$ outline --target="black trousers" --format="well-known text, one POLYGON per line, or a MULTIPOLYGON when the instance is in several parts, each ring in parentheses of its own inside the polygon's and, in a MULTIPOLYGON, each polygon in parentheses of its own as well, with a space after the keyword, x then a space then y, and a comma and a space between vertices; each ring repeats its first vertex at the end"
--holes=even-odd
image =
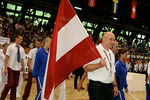
POLYGON ((84 74, 84 70, 83 67, 81 67, 77 69, 73 72, 75 74, 74 83, 74 89, 77 89, 77 83, 79 76, 80 78, 80 80, 83 74, 84 74))
POLYGON ((89 96, 89 100, 113 100, 113 85, 112 84, 108 84, 102 83, 98 81, 94 81, 90 80, 88 90, 89 96))
POLYGON ((81 80, 82 75, 80 74, 81 75, 77 74, 76 73, 74 80, 74 89, 77 89, 77 83, 79 76, 81 80))

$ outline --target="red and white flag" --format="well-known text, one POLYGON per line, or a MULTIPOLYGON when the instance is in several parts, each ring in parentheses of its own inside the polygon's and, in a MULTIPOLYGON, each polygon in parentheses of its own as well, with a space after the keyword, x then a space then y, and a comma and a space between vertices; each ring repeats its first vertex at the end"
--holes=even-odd
POLYGON ((132 4, 131 13, 131 18, 134 19, 135 19, 136 15, 136 11, 137 3, 135 0, 132 0, 132 4))
POLYGON ((89 62, 93 60, 101 57, 96 48, 85 29, 77 15, 68 0, 61 0, 61 1, 58 12, 55 25, 53 34, 51 42, 50 54, 48 59, 47 66, 45 73, 45 74, 42 93, 41 100, 53 100, 53 96, 54 90, 58 85, 66 79, 71 72, 89 62))
POLYGON ((88 6, 89 5, 91 7, 95 7, 95 4, 96 0, 89 0, 88 6))

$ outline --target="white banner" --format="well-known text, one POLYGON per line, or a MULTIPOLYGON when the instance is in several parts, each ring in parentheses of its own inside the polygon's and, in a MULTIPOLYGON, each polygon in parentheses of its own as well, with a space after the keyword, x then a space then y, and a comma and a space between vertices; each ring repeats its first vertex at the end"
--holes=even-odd
POLYGON ((0 37, 0 44, 3 45, 5 43, 10 43, 10 38, 0 37))

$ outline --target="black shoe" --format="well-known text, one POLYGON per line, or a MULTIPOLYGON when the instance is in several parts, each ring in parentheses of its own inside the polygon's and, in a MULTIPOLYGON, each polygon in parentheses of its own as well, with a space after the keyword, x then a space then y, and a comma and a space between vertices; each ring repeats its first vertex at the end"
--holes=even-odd
POLYGON ((77 89, 77 87, 74 87, 74 89, 77 89))
POLYGON ((81 89, 83 90, 86 89, 82 87, 81 89))

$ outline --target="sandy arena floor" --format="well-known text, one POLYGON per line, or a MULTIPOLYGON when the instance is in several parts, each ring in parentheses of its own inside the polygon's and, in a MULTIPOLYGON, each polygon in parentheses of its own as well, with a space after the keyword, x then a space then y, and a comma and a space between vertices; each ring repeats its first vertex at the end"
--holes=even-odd
MULTIPOLYGON (((83 90, 79 92, 76 90, 75 90, 73 86, 74 80, 73 80, 74 78, 69 79, 71 80, 66 80, 66 96, 67 100, 87 100, 89 99, 88 94, 89 93, 85 90, 83 90)), ((146 95, 145 91, 141 92, 130 92, 139 100, 146 100, 146 95)), ((34 100, 35 96, 37 92, 36 91, 36 86, 34 83, 31 90, 30 96, 28 100, 34 100)), ((57 87, 55 91, 55 100, 58 100, 59 94, 59 87, 57 87)), ((24 93, 24 89, 26 82, 27 81, 24 81, 22 87, 22 89, 20 94, 22 97, 23 91, 24 93)), ((133 100, 130 96, 126 94, 126 100, 133 100)), ((86 81, 84 83, 83 87, 86 87, 86 85, 88 82, 87 78, 86 81)), ((9 94, 6 99, 7 100, 9 100, 9 94)), ((19 98, 16 99, 18 100, 22 100, 21 97, 19 98)))

